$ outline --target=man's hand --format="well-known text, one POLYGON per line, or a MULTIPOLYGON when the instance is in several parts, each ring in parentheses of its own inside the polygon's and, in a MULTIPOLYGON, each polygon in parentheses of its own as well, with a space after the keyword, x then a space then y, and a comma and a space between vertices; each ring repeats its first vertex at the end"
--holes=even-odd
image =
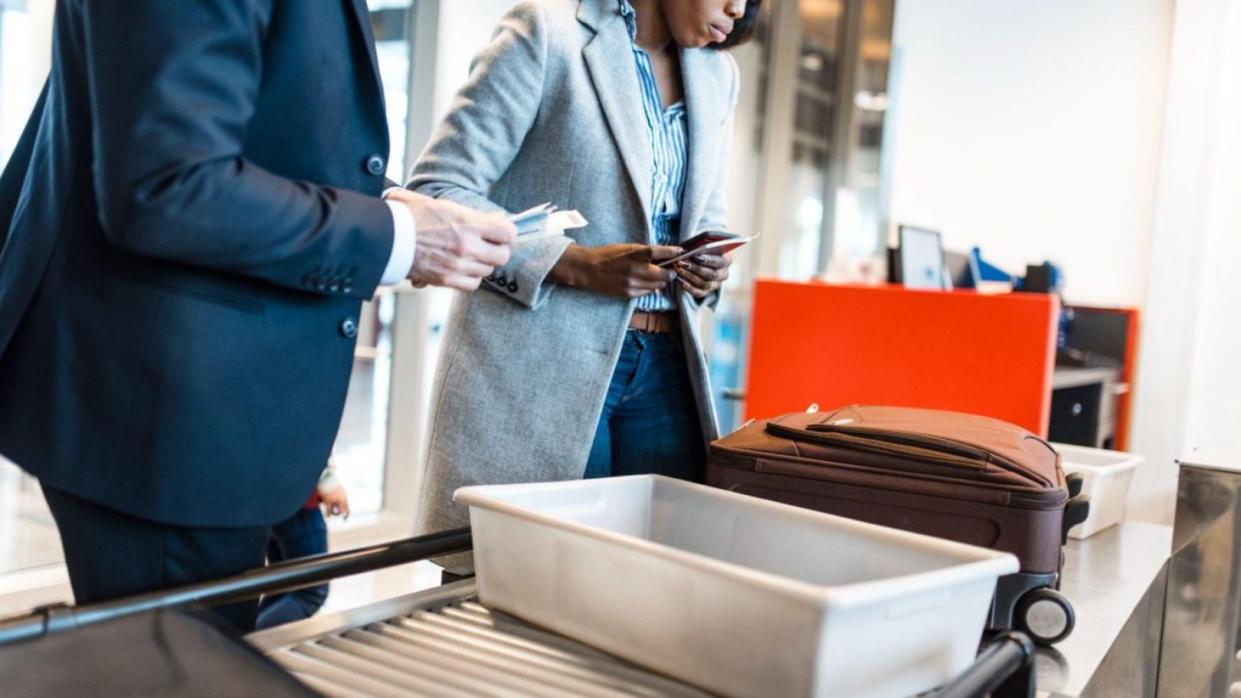
POLYGON ((673 257, 681 252, 681 248, 670 246, 652 246, 637 244, 613 244, 595 247, 586 247, 575 245, 568 247, 549 275, 555 283, 582 288, 615 297, 635 298, 647 295, 665 287, 674 277, 673 272, 656 266, 652 263, 673 257))
POLYGON ((338 487, 325 494, 320 493, 320 500, 325 512, 326 516, 338 515, 347 519, 350 513, 349 501, 344 487, 338 487))
POLYGON ((416 286, 436 285, 467 291, 476 290, 483 279, 509 260, 510 246, 516 239, 516 228, 504 215, 497 213, 484 213, 453 202, 434 199, 405 190, 394 190, 385 197, 405 204, 413 215, 416 227, 416 250, 413 265, 407 278, 416 286))
POLYGON ((680 261, 674 265, 681 284, 693 297, 700 300, 709 296, 720 288, 725 280, 729 277, 729 268, 732 262, 729 256, 704 254, 680 261))

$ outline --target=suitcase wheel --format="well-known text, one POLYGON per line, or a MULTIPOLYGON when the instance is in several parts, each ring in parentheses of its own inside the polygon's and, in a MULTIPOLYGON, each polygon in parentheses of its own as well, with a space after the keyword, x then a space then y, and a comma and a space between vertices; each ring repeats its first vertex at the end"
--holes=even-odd
POLYGON ((1040 588, 1028 592, 1019 599, 1014 615, 1014 626, 1029 635, 1038 645, 1049 646, 1069 637, 1075 625, 1075 612, 1069 600, 1057 591, 1049 588, 1040 588))

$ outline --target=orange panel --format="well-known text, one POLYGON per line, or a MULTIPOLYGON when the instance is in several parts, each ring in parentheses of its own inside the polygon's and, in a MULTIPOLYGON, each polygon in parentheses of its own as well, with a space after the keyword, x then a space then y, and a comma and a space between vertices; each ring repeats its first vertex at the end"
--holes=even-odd
POLYGON ((979 295, 973 292, 913 291, 898 287, 841 286, 760 279, 756 284, 748 365, 746 418, 763 418, 804 409, 812 402, 826 408, 856 403, 882 404, 955 410, 986 415, 1012 422, 1039 434, 1047 435, 1059 305, 1056 297, 1040 294, 979 295))
POLYGON ((1123 361, 1122 381, 1128 385, 1128 390, 1119 398, 1118 403, 1115 442, 1115 449, 1123 451, 1128 450, 1129 445, 1131 414, 1133 399, 1136 389, 1136 372, 1138 357, 1139 320, 1140 316, 1139 310, 1131 308, 1126 308, 1119 311, 1129 315, 1128 331, 1126 341, 1126 354, 1123 361))

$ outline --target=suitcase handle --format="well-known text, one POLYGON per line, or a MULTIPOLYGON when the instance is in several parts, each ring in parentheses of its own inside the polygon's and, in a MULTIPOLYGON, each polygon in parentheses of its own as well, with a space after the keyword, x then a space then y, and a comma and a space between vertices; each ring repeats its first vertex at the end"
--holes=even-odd
POLYGON ((815 429, 802 429, 773 422, 768 422, 767 431, 772 435, 831 447, 852 449, 901 458, 914 457, 945 466, 977 471, 986 469, 988 461, 951 452, 942 448, 937 449, 926 444, 909 442, 899 446, 896 439, 879 437, 862 432, 850 433, 839 430, 815 429))
POLYGON ((1065 475, 1065 479, 1070 498, 1075 497, 1082 492, 1084 484, 1084 476, 1079 473, 1070 473, 1065 475))
POLYGON ((1070 499, 1066 504, 1062 517, 1062 546, 1067 544, 1069 530, 1073 527, 1085 521, 1089 514, 1090 508, 1090 503, 1087 495, 1079 494, 1070 499))

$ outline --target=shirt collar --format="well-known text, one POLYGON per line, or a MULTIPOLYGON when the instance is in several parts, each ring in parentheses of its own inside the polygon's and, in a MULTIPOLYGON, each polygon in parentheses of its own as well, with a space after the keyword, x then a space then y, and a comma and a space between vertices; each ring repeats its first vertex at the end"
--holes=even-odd
POLYGON ((630 35, 631 41, 636 41, 636 33, 637 29, 636 20, 636 13, 629 0, 618 0, 620 14, 625 21, 630 35))

